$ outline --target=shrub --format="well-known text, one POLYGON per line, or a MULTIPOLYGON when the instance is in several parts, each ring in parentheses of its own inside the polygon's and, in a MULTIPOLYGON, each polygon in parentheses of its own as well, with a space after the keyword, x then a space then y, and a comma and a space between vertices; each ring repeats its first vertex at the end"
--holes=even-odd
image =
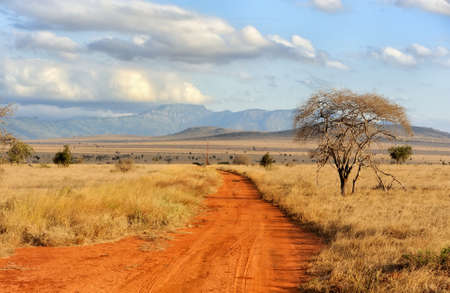
POLYGON ((439 254, 433 253, 430 251, 420 251, 415 254, 406 254, 402 256, 401 261, 401 265, 410 269, 418 269, 425 266, 430 266, 435 269, 448 271, 450 268, 450 246, 449 246, 442 249, 439 254))
POLYGON ((68 166, 72 163, 72 155, 70 149, 68 145, 64 145, 64 148, 62 152, 57 152, 54 157, 53 160, 53 162, 59 166, 69 167, 68 166))
POLYGON ((32 156, 34 151, 32 147, 21 141, 17 140, 15 140, 11 145, 11 146, 7 153, 8 159, 10 163, 16 163, 18 164, 23 163, 27 160, 32 156))
POLYGON ((274 162, 273 158, 268 154, 270 153, 266 153, 261 159, 260 161, 260 165, 266 168, 270 168, 274 162))
POLYGON ((134 161, 131 159, 119 159, 115 166, 116 171, 121 171, 119 172, 125 173, 131 171, 134 167, 134 161))
POLYGON ((236 165, 248 165, 250 160, 249 160, 248 156, 244 155, 235 155, 232 163, 236 165))
POLYGON ((404 145, 406 146, 394 146, 388 149, 389 154, 392 159, 396 161, 397 164, 405 162, 407 159, 411 157, 412 153, 412 147, 408 145, 404 145))

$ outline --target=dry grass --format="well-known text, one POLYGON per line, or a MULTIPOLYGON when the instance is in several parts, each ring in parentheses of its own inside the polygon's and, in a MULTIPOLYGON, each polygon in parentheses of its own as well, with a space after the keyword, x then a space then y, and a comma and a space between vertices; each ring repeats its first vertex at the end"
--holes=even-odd
POLYGON ((315 261, 310 270, 314 277, 311 281, 303 285, 303 289, 310 289, 322 292, 448 292, 450 288, 450 251, 442 249, 450 247, 450 166, 431 166, 427 165, 399 166, 389 165, 383 167, 399 177, 408 187, 407 192, 396 188, 386 193, 373 188, 378 184, 369 171, 363 174, 358 186, 357 194, 345 197, 339 196, 337 172, 330 167, 324 168, 319 177, 320 185, 316 186, 316 169, 313 164, 293 167, 278 167, 268 170, 258 167, 233 166, 232 169, 251 177, 268 201, 272 201, 301 223, 323 236, 328 244, 315 261))
POLYGON ((111 172, 111 165, 75 165, 68 168, 58 168, 53 165, 47 169, 35 164, 34 167, 24 166, 3 166, 4 171, 0 176, 0 256, 11 252, 13 248, 26 245, 43 246, 75 245, 106 241, 120 238, 129 235, 143 233, 152 234, 173 229, 185 225, 201 208, 204 196, 214 191, 220 183, 220 178, 214 169, 191 166, 136 166, 130 173, 111 172))
POLYGON ((115 165, 115 169, 111 171, 116 171, 124 173, 131 171, 134 167, 134 161, 131 159, 120 159, 115 165))

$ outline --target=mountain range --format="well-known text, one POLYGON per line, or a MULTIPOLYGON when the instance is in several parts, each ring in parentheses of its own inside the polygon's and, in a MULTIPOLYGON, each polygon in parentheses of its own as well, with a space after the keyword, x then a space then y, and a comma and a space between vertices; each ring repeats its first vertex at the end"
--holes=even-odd
MULTIPOLYGON (((246 110, 237 112, 225 111, 216 112, 209 110, 203 106, 184 104, 158 105, 145 112, 119 117, 99 118, 95 117, 80 117, 68 119, 52 120, 37 118, 8 118, 6 126, 8 131, 23 139, 40 139, 114 135, 130 135, 151 137, 158 136, 164 136, 174 134, 174 137, 182 138, 209 137, 214 136, 218 138, 236 138, 244 136, 257 137, 274 136, 292 136, 293 118, 296 110, 277 110, 271 111, 256 109, 246 110)), ((450 138, 450 134, 445 132, 423 127, 413 127, 415 134, 423 137, 436 138, 450 138)))
POLYGON ((10 132, 23 139, 40 139, 81 136, 109 135, 107 134, 122 135, 153 136, 161 136, 179 132, 188 128, 206 126, 218 127, 249 131, 279 131, 292 128, 294 110, 278 110, 270 111, 255 109, 236 112, 226 111, 217 112, 209 110, 203 106, 184 104, 158 105, 148 111, 127 116, 103 118, 81 117, 63 120, 49 120, 37 118, 11 118, 7 120, 6 128, 10 132))

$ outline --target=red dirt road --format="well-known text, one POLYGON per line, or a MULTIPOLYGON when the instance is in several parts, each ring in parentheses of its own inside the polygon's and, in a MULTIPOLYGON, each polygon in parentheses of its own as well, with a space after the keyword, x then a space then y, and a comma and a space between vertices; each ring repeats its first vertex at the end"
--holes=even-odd
POLYGON ((305 277, 305 270, 312 255, 318 253, 320 246, 320 240, 312 234, 303 232, 282 215, 278 209, 262 201, 255 187, 248 179, 229 173, 223 173, 224 183, 217 193, 207 197, 208 210, 196 218, 194 228, 187 229, 175 234, 174 239, 169 241, 165 250, 152 250, 144 249, 150 243, 133 237, 112 243, 80 247, 40 248, 22 248, 17 250, 14 256, 0 260, 0 292, 184 292, 293 292, 305 277))

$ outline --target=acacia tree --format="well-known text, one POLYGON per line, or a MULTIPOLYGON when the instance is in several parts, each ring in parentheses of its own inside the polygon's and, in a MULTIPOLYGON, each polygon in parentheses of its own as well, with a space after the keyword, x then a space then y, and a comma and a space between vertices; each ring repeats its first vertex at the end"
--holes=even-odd
POLYGON ((395 181, 402 184, 392 175, 379 169, 374 160, 374 155, 370 149, 372 144, 381 139, 396 139, 398 135, 385 126, 394 124, 399 125, 408 133, 412 133, 411 127, 406 115, 404 108, 376 94, 369 93, 360 95, 348 90, 331 90, 329 91, 320 91, 312 95, 304 105, 298 108, 294 120, 294 125, 296 129, 296 137, 301 140, 318 139, 318 146, 311 153, 311 157, 318 163, 318 170, 328 163, 334 165, 339 175, 341 194, 345 196, 347 183, 353 170, 355 170, 353 179, 352 192, 353 193, 362 168, 369 167, 374 171, 380 187, 387 191, 395 181), (384 183, 383 176, 391 178, 390 184, 384 183))
MULTIPOLYGON (((12 105, 9 105, 5 106, 0 106, 0 151, 4 151, 3 147, 6 145, 12 144, 15 140, 14 136, 7 132, 5 128, 3 127, 5 123, 4 119, 12 115, 13 114, 13 110, 12 105)), ((3 159, 2 156, 0 154, 0 159, 4 160, 3 159)))
POLYGON ((4 118, 11 116, 13 114, 13 110, 12 105, 8 105, 6 106, 0 107, 0 144, 7 144, 11 143, 14 139, 12 135, 8 133, 4 127, 1 127, 5 124, 4 118))
POLYGON ((12 144, 11 142, 11 146, 7 153, 8 158, 11 163, 14 163, 19 164, 25 162, 33 155, 34 151, 32 147, 21 141, 16 139, 12 144))

